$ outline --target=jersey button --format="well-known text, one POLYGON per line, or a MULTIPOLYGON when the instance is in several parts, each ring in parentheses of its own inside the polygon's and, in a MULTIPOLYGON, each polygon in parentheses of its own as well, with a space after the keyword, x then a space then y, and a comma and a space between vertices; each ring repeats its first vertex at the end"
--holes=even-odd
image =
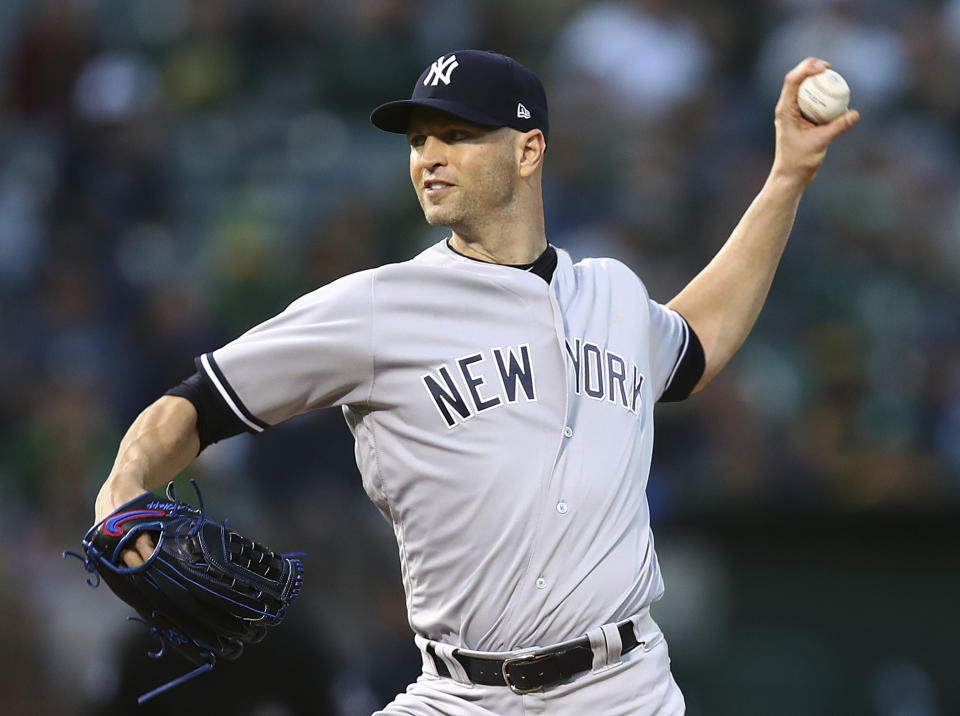
POLYGON ((546 581, 544 577, 540 576, 536 581, 536 587, 539 589, 544 589, 546 585, 546 581))
POLYGON ((569 438, 573 436, 573 431, 571 427, 569 426, 565 426, 563 430, 563 433, 564 437, 569 438))
POLYGON ((568 507, 567 503, 563 500, 562 500, 557 503, 556 508, 557 512, 561 514, 566 514, 568 511, 568 507))

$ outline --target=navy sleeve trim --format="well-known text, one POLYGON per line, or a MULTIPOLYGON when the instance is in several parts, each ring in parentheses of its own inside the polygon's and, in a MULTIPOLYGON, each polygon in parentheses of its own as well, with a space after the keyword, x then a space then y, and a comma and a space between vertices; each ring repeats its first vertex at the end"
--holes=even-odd
POLYGON ((677 402, 686 399, 692 392, 704 374, 705 368, 705 356, 702 346, 696 334, 684 318, 684 343, 680 351, 677 362, 659 402, 677 402))
POLYGON ((196 361, 200 370, 206 374, 223 400, 239 420, 243 422, 250 431, 259 433, 271 426, 255 416, 248 410, 227 380, 216 362, 212 353, 207 353, 200 356, 196 361))

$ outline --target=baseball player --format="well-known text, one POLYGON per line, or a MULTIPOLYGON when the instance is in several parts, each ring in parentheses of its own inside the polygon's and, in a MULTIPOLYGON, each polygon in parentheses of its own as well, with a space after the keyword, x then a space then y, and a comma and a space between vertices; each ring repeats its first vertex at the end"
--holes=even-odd
MULTIPOLYGON (((787 73, 775 114, 776 150, 769 178, 717 256, 666 306, 651 300, 641 280, 624 264, 606 258, 574 262, 545 237, 541 182, 549 133, 547 102, 542 84, 530 70, 504 55, 468 49, 443 55, 422 72, 410 98, 381 105, 370 116, 376 127, 408 137, 410 177, 428 223, 450 228, 449 236, 408 261, 348 275, 305 296, 235 340, 197 358, 197 373, 146 409, 130 427, 96 503, 97 520, 145 490, 157 489, 186 467, 206 445, 243 431, 257 433, 303 412, 339 405, 356 440, 356 457, 365 490, 396 532, 410 625, 423 658, 423 674, 379 714, 681 714, 684 700, 670 672, 667 645, 648 608, 664 593, 645 494, 654 436, 653 408, 660 400, 680 400, 704 387, 741 345, 759 313, 792 226, 799 200, 822 162, 829 144, 859 119, 855 110, 822 127, 802 119, 796 102, 799 83, 827 65, 809 58, 787 73)), ((150 555, 153 545, 144 536, 123 558, 132 567, 150 555)))

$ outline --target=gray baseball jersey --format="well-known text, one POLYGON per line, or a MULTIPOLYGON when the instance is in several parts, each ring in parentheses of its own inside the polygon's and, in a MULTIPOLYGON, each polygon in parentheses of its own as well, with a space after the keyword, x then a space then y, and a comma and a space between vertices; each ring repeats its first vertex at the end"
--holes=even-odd
POLYGON ((687 323, 675 312, 651 300, 638 276, 616 260, 590 259, 574 264, 563 250, 550 283, 531 273, 462 257, 441 241, 409 261, 349 275, 298 299, 283 312, 200 360, 204 371, 239 418, 255 431, 313 409, 341 406, 356 440, 356 456, 365 490, 396 531, 410 624, 420 636, 463 648, 496 652, 560 642, 639 612, 662 594, 663 586, 654 548, 645 493, 654 437, 653 408, 681 364, 689 338, 687 323))

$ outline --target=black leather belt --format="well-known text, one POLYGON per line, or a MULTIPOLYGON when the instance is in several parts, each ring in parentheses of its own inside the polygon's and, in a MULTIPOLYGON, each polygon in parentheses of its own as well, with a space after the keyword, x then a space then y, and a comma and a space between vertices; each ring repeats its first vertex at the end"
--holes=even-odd
MULTIPOLYGON (((527 693, 539 690, 566 680, 579 673, 593 669, 593 652, 588 637, 583 638, 569 645, 552 650, 505 659, 490 659, 463 655, 459 650, 454 650, 454 657, 463 667, 470 681, 475 684, 499 686, 507 686, 516 693, 527 693)), ((625 654, 641 644, 636 638, 632 621, 628 620, 617 625, 622 643, 621 653, 625 654)), ((437 656, 433 643, 429 643, 426 648, 427 653, 432 657, 440 676, 451 677, 445 662, 437 656)))

